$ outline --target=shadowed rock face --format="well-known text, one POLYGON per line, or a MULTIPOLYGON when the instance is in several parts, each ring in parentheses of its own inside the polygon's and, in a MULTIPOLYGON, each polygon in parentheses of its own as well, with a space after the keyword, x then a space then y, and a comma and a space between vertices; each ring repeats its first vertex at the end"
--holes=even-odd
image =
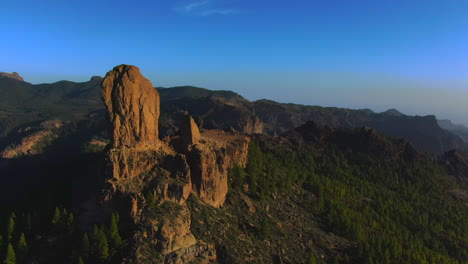
POLYGON ((159 94, 150 81, 141 75, 139 68, 129 65, 119 65, 107 73, 102 83, 102 96, 108 112, 112 126, 112 134, 114 147, 125 146, 134 146, 137 142, 158 141, 158 121, 160 113, 160 99, 159 94))
POLYGON ((184 118, 186 119, 182 126, 180 130, 181 135, 184 145, 190 146, 191 145, 197 144, 201 138, 200 132, 198 127, 197 125, 191 116, 188 115, 184 118))

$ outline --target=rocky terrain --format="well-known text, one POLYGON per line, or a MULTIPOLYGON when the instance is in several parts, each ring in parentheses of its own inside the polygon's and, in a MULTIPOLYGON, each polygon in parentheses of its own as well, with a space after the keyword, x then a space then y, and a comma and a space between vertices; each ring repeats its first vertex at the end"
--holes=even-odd
POLYGON ((219 207, 223 205, 228 189, 228 169, 234 166, 246 166, 248 147, 249 138, 220 131, 208 131, 200 133, 196 123, 189 115, 185 117, 178 136, 161 141, 158 136, 158 123, 160 103, 158 93, 147 79, 143 77, 135 66, 119 65, 107 74, 102 83, 102 96, 106 106, 112 127, 111 131, 112 139, 111 147, 107 152, 110 175, 108 180, 110 184, 103 201, 110 207, 130 215, 131 225, 145 225, 144 231, 135 233, 133 243, 136 254, 123 261, 141 263, 152 260, 153 256, 145 254, 147 247, 156 247, 160 250, 164 263, 187 263, 197 259, 203 263, 210 263, 217 259, 214 246, 196 240, 190 230, 190 212, 186 206, 186 201, 191 193, 208 205, 219 207), (162 215, 152 216, 148 212, 163 209, 171 208, 162 215), (120 204, 128 204, 128 208, 122 208, 120 204))
POLYGON ((53 140, 58 137, 56 130, 60 129, 64 125, 60 120, 49 120, 40 123, 39 127, 36 128, 32 127, 26 127, 19 130, 18 131, 19 140, 8 145, 4 149, 0 154, 0 157, 6 159, 16 158, 18 157, 30 155, 35 155, 39 154, 43 152, 43 148, 51 144, 53 140))
MULTIPOLYGON (((195 87, 155 88, 135 66, 121 65, 108 72, 104 78, 94 76, 86 83, 59 82, 52 84, 34 85, 4 75, 0 77, 0 118, 4 136, 0 140, 0 197, 1 201, 0 219, 6 227, 8 219, 15 219, 17 226, 14 236, 19 237, 23 231, 31 248, 27 263, 79 263, 80 258, 86 263, 327 263, 357 264, 362 263, 461 263, 466 257, 466 218, 468 158, 460 138, 441 128, 433 116, 407 116, 394 109, 379 114, 371 111, 277 103, 266 100, 251 102, 230 91, 211 91, 195 87), (7 97, 13 94, 18 97, 10 102, 7 97), (85 250, 87 238, 92 249, 85 250)), ((0 233, 0 246, 4 252, 8 244, 2 244, 9 233, 0 233)))

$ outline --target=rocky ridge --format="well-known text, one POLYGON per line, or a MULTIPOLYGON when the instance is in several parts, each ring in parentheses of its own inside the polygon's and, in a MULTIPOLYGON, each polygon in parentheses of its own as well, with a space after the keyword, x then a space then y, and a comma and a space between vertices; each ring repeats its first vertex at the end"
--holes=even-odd
POLYGON ((58 137, 57 133, 54 130, 61 128, 63 126, 63 122, 59 120, 48 120, 40 123, 39 127, 36 128, 32 127, 26 127, 19 130, 17 132, 20 137, 20 139, 6 146, 0 153, 0 158, 8 159, 20 157, 40 154, 45 147, 58 137))
POLYGON ((190 231, 190 212, 185 203, 190 194, 197 196, 201 202, 218 208, 223 205, 228 189, 227 170, 235 165, 246 166, 249 138, 219 131, 200 131, 192 117, 186 116, 181 124, 178 135, 163 141, 158 139, 159 95, 148 80, 142 76, 138 68, 134 66, 121 65, 108 72, 102 83, 102 94, 111 124, 112 147, 107 151, 109 174, 108 184, 103 200, 109 210, 130 211, 129 222, 136 226, 144 226, 133 236, 134 255, 123 262, 128 263, 150 261, 156 261, 153 255, 147 252, 152 248, 158 248, 162 254, 160 261, 167 263, 189 263, 195 260, 210 263, 216 259, 216 252, 213 246, 197 240, 190 231))
POLYGON ((13 79, 24 82, 24 79, 16 72, 12 72, 11 74, 9 73, 4 72, 0 72, 0 78, 3 77, 4 77, 8 78, 13 79))

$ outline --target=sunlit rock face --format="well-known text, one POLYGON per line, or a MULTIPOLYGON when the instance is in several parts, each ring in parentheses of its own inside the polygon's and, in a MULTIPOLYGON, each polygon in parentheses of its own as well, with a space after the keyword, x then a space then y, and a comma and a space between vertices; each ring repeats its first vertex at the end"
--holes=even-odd
POLYGON ((197 196, 203 202, 215 207, 223 206, 228 190, 228 170, 236 165, 245 166, 247 161, 249 138, 243 136, 216 130, 201 131, 192 117, 187 114, 179 128, 179 135, 163 140, 158 140, 158 120, 160 112, 160 100, 158 92, 147 79, 143 77, 137 67, 128 65, 121 65, 108 72, 101 85, 102 96, 109 116, 112 143, 106 153, 108 174, 107 186, 102 201, 109 209, 127 212, 129 221, 141 227, 141 231, 135 233, 133 241, 135 255, 130 258, 139 263, 150 261, 172 264, 190 263, 196 259, 200 263, 213 263, 216 259, 216 251, 214 246, 197 240, 190 230, 190 212, 185 204, 190 194, 197 196), (146 254, 148 246, 159 248, 164 260, 146 254))
POLYGON ((134 146, 137 142, 158 141, 158 121, 160 113, 160 99, 159 94, 148 79, 142 76, 139 69, 135 66, 127 65, 119 65, 107 73, 102 83, 102 97, 106 106, 112 126, 113 147, 126 146, 134 146))

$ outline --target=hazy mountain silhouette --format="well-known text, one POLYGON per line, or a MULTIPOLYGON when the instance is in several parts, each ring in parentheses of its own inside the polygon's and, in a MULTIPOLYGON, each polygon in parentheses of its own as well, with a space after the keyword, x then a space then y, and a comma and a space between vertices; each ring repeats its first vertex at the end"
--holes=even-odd
MULTIPOLYGON (((434 116, 406 116, 394 108, 381 113, 376 113, 368 109, 356 110, 332 107, 308 106, 304 105, 280 103, 269 100, 248 101, 240 95, 231 91, 215 91, 189 86, 169 88, 157 88, 161 96, 161 124, 160 129, 162 135, 173 135, 178 113, 187 112, 191 114, 202 128, 211 128, 235 131, 248 134, 261 133, 276 136, 310 121, 319 121, 330 126, 349 127, 369 126, 387 135, 405 138, 421 149, 440 154, 446 151, 457 148, 464 149, 466 145, 460 137, 466 138, 462 127, 446 127, 442 129, 434 116)), ((89 81, 81 83, 77 82, 61 81, 55 83, 34 85, 20 80, 3 76, 0 80, 0 135, 6 136, 13 129, 29 122, 53 119, 75 120, 86 119, 91 114, 103 114, 104 107, 99 92, 101 77, 94 77, 89 81)))

